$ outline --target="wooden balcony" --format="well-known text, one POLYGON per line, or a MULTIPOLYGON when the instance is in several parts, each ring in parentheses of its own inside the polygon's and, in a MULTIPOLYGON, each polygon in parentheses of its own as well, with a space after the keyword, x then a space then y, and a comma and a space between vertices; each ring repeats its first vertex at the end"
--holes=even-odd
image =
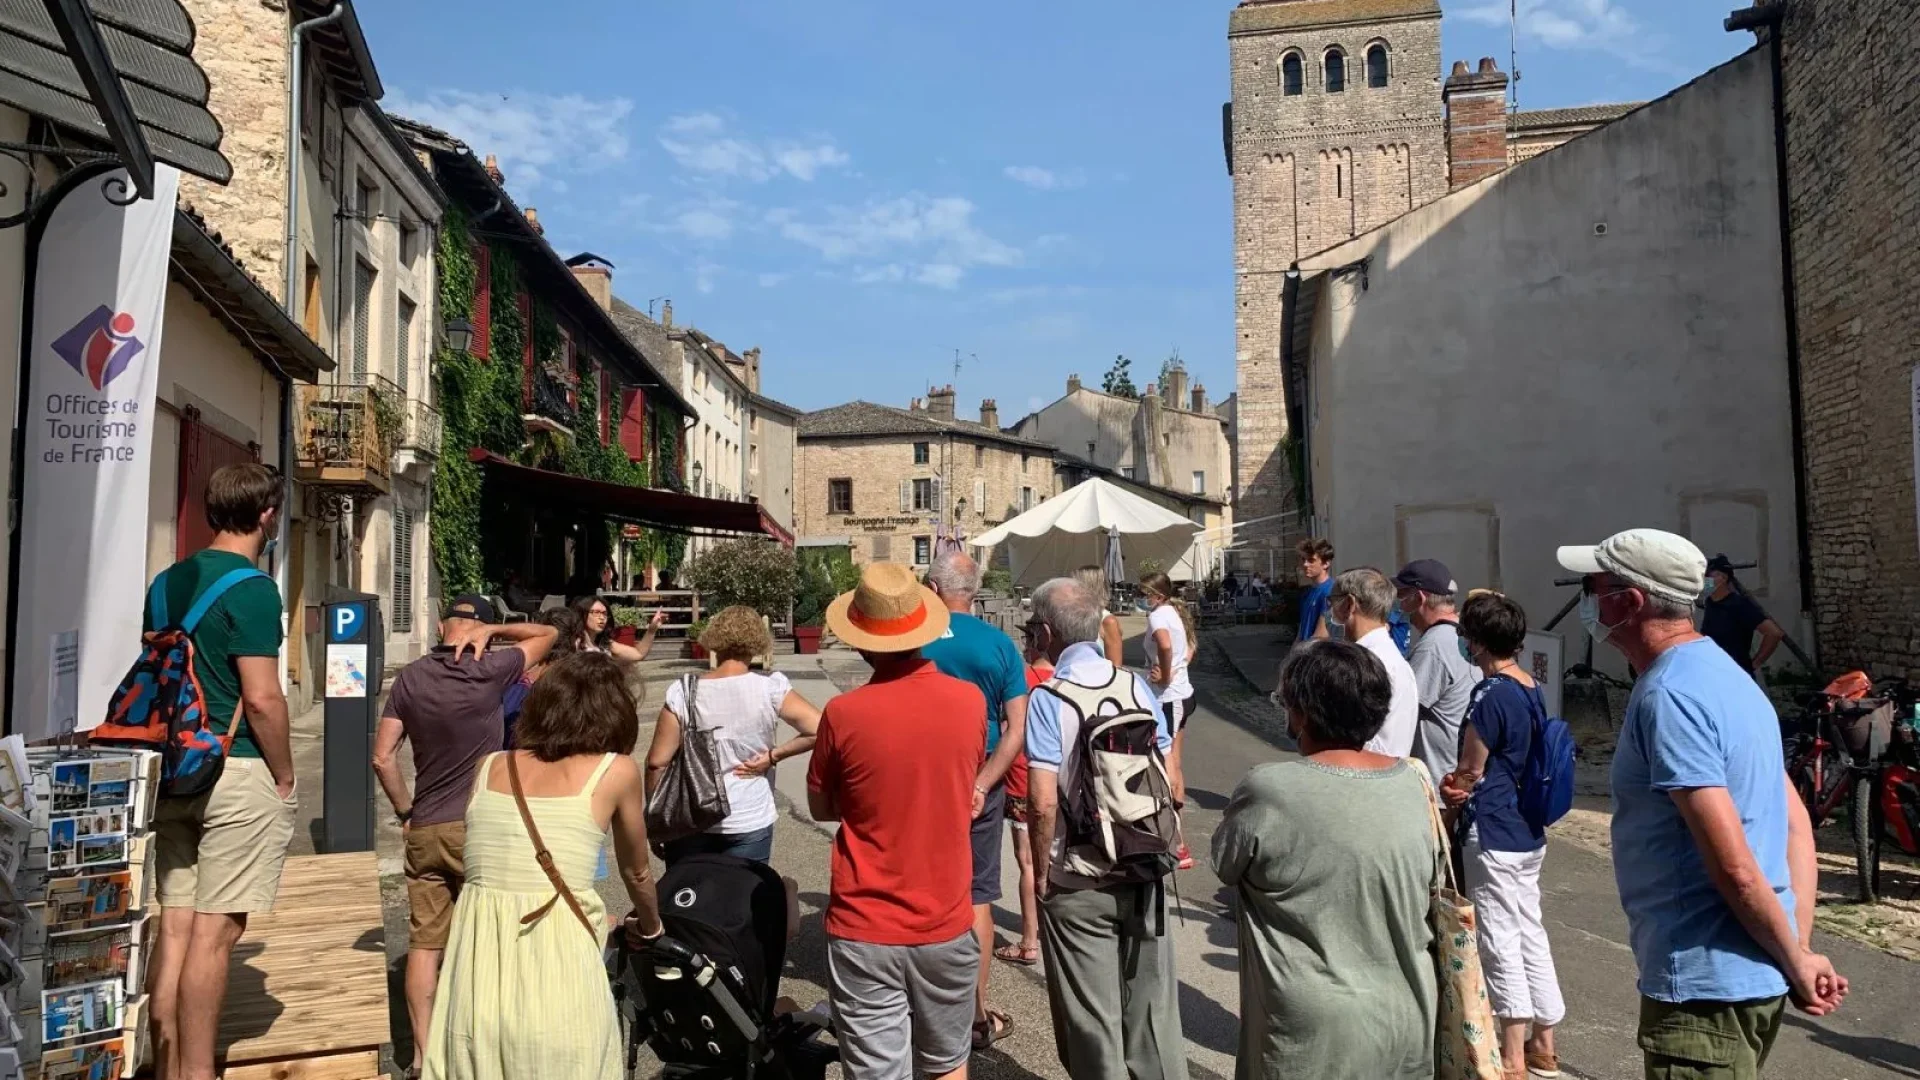
POLYGON ((298 386, 296 429, 296 478, 303 484, 344 494, 381 495, 390 492, 395 447, 407 425, 407 402, 404 394, 391 382, 377 375, 366 375, 351 383, 298 386))

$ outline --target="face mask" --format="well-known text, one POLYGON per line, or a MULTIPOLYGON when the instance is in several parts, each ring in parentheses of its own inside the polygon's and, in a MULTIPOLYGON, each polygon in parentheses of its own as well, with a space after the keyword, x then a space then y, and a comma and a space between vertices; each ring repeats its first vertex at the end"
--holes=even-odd
POLYGON ((1470 648, 1464 638, 1457 638, 1456 640, 1459 652, 1462 658, 1471 664, 1473 661, 1470 648))
POLYGON ((262 558, 272 558, 277 549, 278 543, 278 536, 268 538, 264 545, 261 554, 262 558))
POLYGON ((1602 622, 1600 607, 1600 596, 1588 593, 1581 596, 1578 608, 1578 614, 1584 628, 1596 643, 1605 644, 1618 625, 1609 626, 1602 622))

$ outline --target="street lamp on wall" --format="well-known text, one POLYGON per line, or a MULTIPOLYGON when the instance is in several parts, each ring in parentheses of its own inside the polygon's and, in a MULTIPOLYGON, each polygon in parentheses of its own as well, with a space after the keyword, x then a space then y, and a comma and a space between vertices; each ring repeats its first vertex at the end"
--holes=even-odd
POLYGON ((448 347, 454 353, 464 355, 469 353, 473 341, 474 329, 470 321, 458 316, 454 316, 446 321, 443 327, 448 347))
POLYGON ((691 467, 691 473, 693 492, 700 495, 702 491, 702 480, 704 472, 703 464, 696 460, 691 467))

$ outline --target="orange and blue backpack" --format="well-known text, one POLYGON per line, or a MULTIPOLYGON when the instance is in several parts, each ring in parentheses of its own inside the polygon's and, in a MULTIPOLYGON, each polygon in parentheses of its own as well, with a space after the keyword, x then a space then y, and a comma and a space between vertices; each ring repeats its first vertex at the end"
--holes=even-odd
POLYGON ((144 634, 142 653, 111 696, 106 720, 89 734, 93 743, 139 747, 159 752, 162 759, 162 795, 180 797, 196 796, 214 787, 244 719, 244 708, 238 708, 226 736, 217 734, 211 729, 205 692, 195 668, 195 647, 191 636, 216 602, 232 588, 254 577, 269 578, 263 571, 249 567, 230 571, 211 584, 177 623, 169 618, 164 572, 154 580, 148 596, 149 622, 155 629, 144 634))

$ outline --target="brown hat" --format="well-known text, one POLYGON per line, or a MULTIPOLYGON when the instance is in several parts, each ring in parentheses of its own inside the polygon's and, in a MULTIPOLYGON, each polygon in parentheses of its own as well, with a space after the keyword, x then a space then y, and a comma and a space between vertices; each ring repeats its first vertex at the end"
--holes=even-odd
POLYGON ((825 622, 839 640, 858 650, 880 653, 903 652, 917 649, 943 636, 949 625, 949 612, 936 595, 920 583, 907 566, 882 562, 863 567, 857 588, 836 598, 826 611, 825 622))

